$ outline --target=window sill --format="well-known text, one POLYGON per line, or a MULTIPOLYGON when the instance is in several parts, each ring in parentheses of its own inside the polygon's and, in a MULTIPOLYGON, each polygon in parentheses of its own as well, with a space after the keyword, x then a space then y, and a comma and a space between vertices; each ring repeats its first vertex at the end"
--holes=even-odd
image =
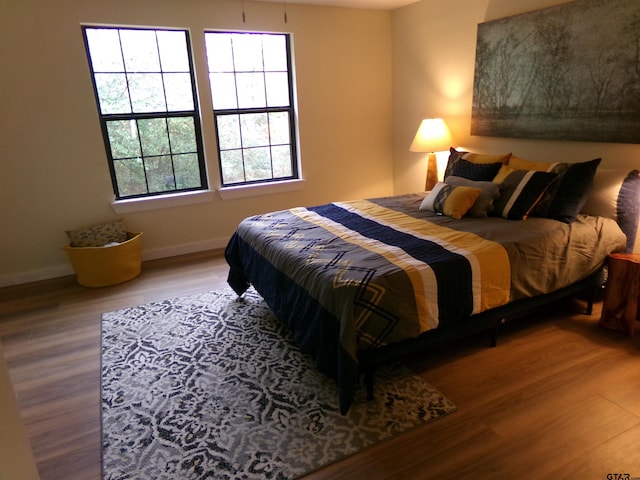
POLYGON ((198 191, 167 195, 163 195, 151 197, 120 200, 113 201, 111 205, 114 211, 118 214, 123 214, 140 212, 175 207, 204 203, 212 201, 214 196, 214 192, 210 190, 198 191))
POLYGON ((254 196, 302 190, 304 185, 305 179, 297 179, 295 180, 291 180, 267 183, 225 187, 220 188, 218 192, 223 200, 235 199, 254 196))
MULTIPOLYGON (((112 201, 111 206, 117 215, 140 212, 205 203, 213 201, 215 191, 207 190, 168 195, 112 201)), ((223 200, 226 200, 302 190, 305 182, 303 179, 297 179, 270 183, 246 185, 220 188, 218 192, 223 200)))

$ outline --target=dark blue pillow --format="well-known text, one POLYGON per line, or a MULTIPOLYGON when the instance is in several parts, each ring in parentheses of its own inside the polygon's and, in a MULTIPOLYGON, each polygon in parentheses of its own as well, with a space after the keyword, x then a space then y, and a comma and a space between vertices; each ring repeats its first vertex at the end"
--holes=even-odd
POLYGON ((451 147, 450 149, 450 153, 447 165, 444 174, 444 178, 453 175, 453 171, 456 165, 460 160, 464 154, 469 152, 463 151, 459 151, 451 147))
POLYGON ((598 158, 587 162, 570 164, 568 169, 563 175, 561 180, 546 216, 566 223, 572 223, 576 218, 586 201, 593 185, 594 175, 602 159, 598 158))
POLYGON ((454 165, 451 175, 468 179, 474 181, 492 181, 504 163, 490 163, 486 164, 482 163, 473 163, 461 158, 454 165))

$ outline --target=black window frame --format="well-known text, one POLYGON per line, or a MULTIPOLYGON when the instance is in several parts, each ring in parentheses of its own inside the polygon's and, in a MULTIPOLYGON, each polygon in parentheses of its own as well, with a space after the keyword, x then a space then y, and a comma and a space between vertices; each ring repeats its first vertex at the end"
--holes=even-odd
MULTIPOLYGON (((291 41, 292 33, 278 32, 225 30, 206 29, 204 32, 205 38, 208 33, 219 34, 275 35, 279 35, 285 37, 286 52, 289 106, 246 108, 237 108, 217 109, 212 105, 213 118, 216 137, 216 145, 221 185, 223 187, 233 187, 260 184, 274 183, 283 181, 300 179, 299 169, 296 121, 296 103, 291 41), (218 127, 218 116, 268 113, 279 113, 287 111, 289 122, 289 137, 291 168, 291 175, 238 182, 225 182, 223 170, 218 127)), ((213 89, 209 78, 209 88, 213 89)), ((212 73, 207 68, 208 76, 212 73)), ((238 72, 234 68, 234 73, 238 72)))
MULTIPOLYGON (((91 79, 108 162, 109 171, 116 200, 125 200, 139 198, 150 198, 165 195, 173 195, 188 192, 209 190, 203 144, 202 127, 199 110, 199 101, 196 83, 190 32, 185 28, 104 25, 88 24, 81 26, 91 79), (149 112, 135 113, 132 106, 131 113, 121 113, 115 114, 102 112, 90 50, 88 37, 86 32, 90 29, 136 30, 153 31, 177 31, 185 33, 185 38, 188 58, 191 89, 193 97, 193 110, 179 110, 160 112, 149 112), (138 132, 138 137, 147 193, 121 195, 114 162, 124 159, 114 159, 107 126, 108 122, 123 120, 129 121, 134 120, 138 129, 138 120, 157 119, 184 118, 186 117, 193 119, 195 139, 197 154, 200 185, 195 187, 183 188, 178 188, 174 181, 174 188, 170 188, 160 191, 149 191, 149 184, 147 172, 144 166, 145 158, 155 157, 144 155, 141 137, 138 132)), ((171 163, 175 181, 175 166, 172 158, 171 163)), ((159 73, 168 73, 161 69, 159 73)), ((125 67, 125 73, 136 73, 134 72, 127 72, 125 67)), ((172 156, 171 150, 168 155, 172 156)))

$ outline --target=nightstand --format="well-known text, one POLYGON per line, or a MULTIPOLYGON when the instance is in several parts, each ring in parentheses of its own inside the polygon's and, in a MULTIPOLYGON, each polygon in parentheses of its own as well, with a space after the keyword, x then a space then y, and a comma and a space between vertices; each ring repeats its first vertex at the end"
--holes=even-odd
POLYGON ((624 331, 633 336, 640 331, 640 254, 617 253, 608 255, 608 276, 605 289, 604 300, 600 324, 607 328, 624 331))

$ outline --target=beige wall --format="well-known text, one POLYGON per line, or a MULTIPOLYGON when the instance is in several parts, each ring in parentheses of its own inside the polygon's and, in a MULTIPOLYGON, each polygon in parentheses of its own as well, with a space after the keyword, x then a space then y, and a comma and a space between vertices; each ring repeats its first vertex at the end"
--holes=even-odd
POLYGON ((471 111, 477 24, 566 2, 566 0, 425 0, 392 12, 393 44, 393 73, 394 191, 399 194, 424 189, 425 155, 407 151, 420 120, 425 117, 443 117, 450 127, 456 145, 478 152, 495 153, 513 152, 523 157, 535 160, 576 162, 602 157, 602 166, 614 168, 637 168, 640 164, 640 146, 636 145, 528 140, 470 136, 471 111))
POLYGON ((82 22, 187 27, 191 30, 200 96, 210 182, 213 187, 219 183, 202 37, 205 28, 287 31, 293 33, 298 87, 300 148, 305 185, 302 191, 224 200, 216 194, 212 202, 122 215, 131 230, 144 231, 143 258, 147 259, 223 246, 239 220, 251 214, 293 206, 423 190, 426 166, 424 155, 407 151, 420 119, 431 116, 443 116, 453 132, 455 145, 481 152, 514 152, 526 158, 554 161, 580 161, 600 156, 605 167, 637 168, 640 147, 632 145, 495 138, 469 136, 477 23, 564 3, 560 0, 426 0, 390 12, 287 4, 288 24, 283 22, 283 5, 245 1, 246 23, 242 22, 240 0, 64 0, 0 0, 0 57, 3 61, 0 79, 0 286, 72 273, 61 246, 67 241, 63 230, 118 217, 109 206, 113 198, 80 29, 82 22))
POLYGON ((130 230, 144 232, 143 259, 224 246, 240 219, 264 211, 331 201, 392 194, 391 127, 391 12, 287 5, 288 21, 285 25, 282 4, 231 0, 63 0, 0 0, 0 56, 2 62, 0 111, 0 286, 72 273, 61 246, 67 242, 64 230, 118 218, 110 206, 113 196, 80 27, 81 23, 182 27, 190 28, 200 95, 209 180, 212 187, 219 185, 218 170, 202 33, 205 28, 280 31, 293 32, 299 112, 299 134, 304 188, 299 191, 223 201, 217 194, 207 203, 122 215, 130 230), (246 23, 242 23, 241 4, 245 3, 246 23))

